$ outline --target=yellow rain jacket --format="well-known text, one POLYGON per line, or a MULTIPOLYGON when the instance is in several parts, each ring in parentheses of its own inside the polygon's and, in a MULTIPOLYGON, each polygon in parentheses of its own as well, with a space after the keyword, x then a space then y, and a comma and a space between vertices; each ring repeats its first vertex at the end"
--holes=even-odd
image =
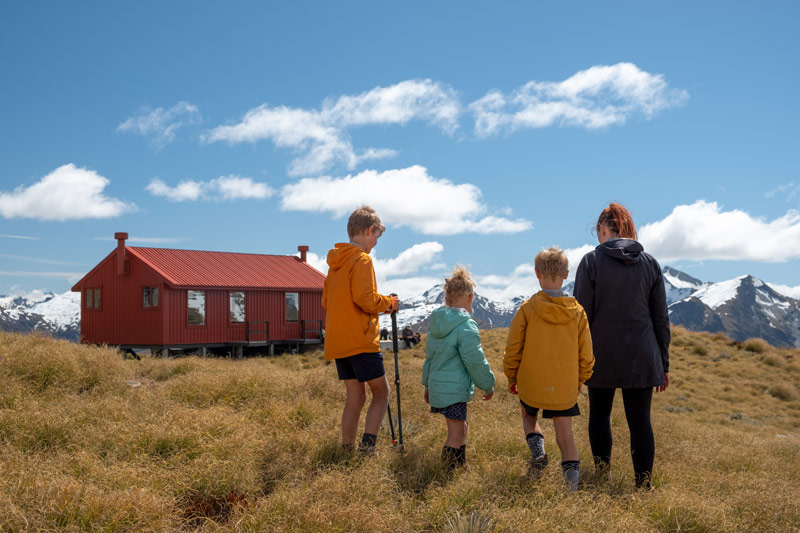
POLYGON ((519 397, 526 404, 532 407, 551 410, 565 410, 575 405, 581 386, 592 374, 594 363, 591 335, 586 314, 582 306, 572 297, 551 297, 542 290, 524 302, 511 322, 504 357, 504 370, 510 385, 516 383, 519 397))
POLYGON ((343 358, 362 353, 380 352, 378 315, 391 307, 391 297, 380 295, 377 291, 377 286, 371 257, 359 246, 347 243, 337 243, 327 256, 329 271, 324 284, 322 304, 326 310, 325 333, 325 359, 329 360, 343 358))

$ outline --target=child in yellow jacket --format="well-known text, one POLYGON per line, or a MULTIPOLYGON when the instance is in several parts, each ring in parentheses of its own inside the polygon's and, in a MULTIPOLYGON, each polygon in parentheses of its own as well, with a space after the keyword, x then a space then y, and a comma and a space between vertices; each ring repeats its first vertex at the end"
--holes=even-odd
POLYGON ((535 262, 536 274, 542 289, 521 305, 510 325, 504 359, 504 371, 508 379, 510 393, 519 395, 526 441, 531 452, 530 473, 536 476, 549 463, 544 447, 544 437, 538 421, 538 413, 541 408, 543 418, 553 418, 557 444, 561 453, 563 475, 570 490, 577 490, 579 475, 579 461, 572 431, 572 416, 581 415, 576 401, 582 385, 592 374, 594 362, 590 330, 584 308, 560 289, 568 274, 568 260, 561 249, 553 247, 536 255, 535 262))
POLYGON ((339 380, 344 381, 346 389, 346 400, 342 416, 342 441, 344 448, 354 448, 361 411, 366 400, 365 382, 371 389, 372 399, 367 412, 361 446, 362 451, 374 451, 379 427, 387 410, 389 399, 389 387, 380 350, 378 314, 398 309, 397 297, 378 294, 372 260, 369 253, 376 245, 385 228, 375 211, 370 206, 363 206, 352 213, 348 221, 349 243, 337 243, 327 256, 329 271, 324 284, 322 304, 326 310, 325 333, 325 359, 335 361, 339 380))

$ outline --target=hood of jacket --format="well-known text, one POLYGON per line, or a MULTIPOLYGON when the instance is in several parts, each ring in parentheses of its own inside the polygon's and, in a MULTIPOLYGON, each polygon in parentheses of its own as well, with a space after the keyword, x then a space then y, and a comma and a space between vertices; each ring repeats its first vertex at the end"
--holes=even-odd
POLYGON ((431 315, 429 325, 429 335, 438 338, 443 338, 450 334, 456 327, 465 322, 471 318, 470 314, 464 309, 460 308, 442 307, 434 311, 431 315))
POLYGON ((637 263, 640 259, 643 248, 641 244, 635 240, 619 238, 621 239, 611 239, 597 246, 596 249, 609 256, 623 262, 624 264, 629 265, 637 263))
POLYGON ((334 248, 328 252, 326 261, 329 266, 330 270, 337 270, 345 266, 351 266, 355 260, 363 253, 365 253, 363 249, 356 245, 348 243, 336 243, 334 248))
POLYGON ((564 324, 569 322, 575 318, 581 311, 577 302, 573 297, 551 297, 543 291, 534 294, 530 300, 530 304, 533 308, 534 312, 543 320, 549 323, 556 324, 564 324))

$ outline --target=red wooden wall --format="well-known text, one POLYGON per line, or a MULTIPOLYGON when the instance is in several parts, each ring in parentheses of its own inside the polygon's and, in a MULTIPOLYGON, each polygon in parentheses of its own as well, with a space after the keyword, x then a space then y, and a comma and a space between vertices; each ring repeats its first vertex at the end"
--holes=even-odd
MULTIPOLYGON (((83 343, 140 346, 159 346, 215 344, 247 341, 247 323, 229 323, 229 290, 198 287, 194 290, 205 290, 206 317, 204 326, 188 326, 187 289, 176 289, 165 286, 163 278, 152 269, 134 257, 129 256, 130 266, 129 274, 119 276, 116 271, 116 252, 112 252, 84 282, 82 294, 81 337, 83 343), (142 308, 142 288, 147 286, 159 287, 159 308, 142 308), (85 300, 87 288, 101 288, 101 310, 87 309, 85 300)), ((324 320, 324 311, 321 304, 322 290, 252 290, 245 290, 245 321, 269 321, 269 340, 301 339, 301 322, 285 322, 285 292, 298 292, 300 296, 299 320, 324 320)))

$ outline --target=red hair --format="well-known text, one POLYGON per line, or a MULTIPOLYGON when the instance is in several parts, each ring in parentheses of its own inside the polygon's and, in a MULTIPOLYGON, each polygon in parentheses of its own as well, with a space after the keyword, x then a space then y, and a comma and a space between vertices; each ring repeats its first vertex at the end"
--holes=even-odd
POLYGON ((611 202, 608 207, 603 210, 598 218, 597 227, 602 224, 608 227, 617 237, 637 240, 637 233, 633 220, 627 209, 618 203, 611 202))

